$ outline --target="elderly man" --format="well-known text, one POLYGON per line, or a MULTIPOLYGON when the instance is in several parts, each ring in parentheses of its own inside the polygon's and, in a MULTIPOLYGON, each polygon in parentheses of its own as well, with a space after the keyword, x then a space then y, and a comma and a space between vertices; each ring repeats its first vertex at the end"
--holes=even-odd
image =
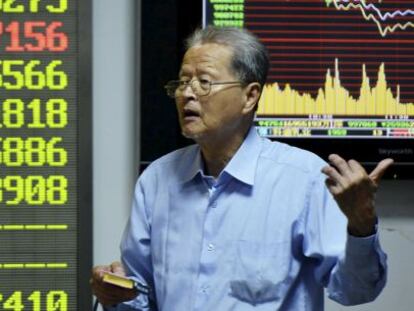
POLYGON ((269 310, 310 311, 323 310, 323 289, 326 288, 330 298, 344 305, 361 304, 375 299, 385 285, 386 273, 386 256, 379 247, 374 198, 379 179, 393 160, 383 160, 369 176, 357 161, 346 161, 337 155, 330 155, 328 165, 312 153, 280 143, 260 138, 252 125, 256 108, 267 74, 269 62, 266 50, 256 37, 245 30, 209 27, 203 30, 198 30, 187 40, 188 48, 182 62, 178 80, 169 82, 166 87, 167 93, 175 99, 183 135, 194 140, 197 144, 175 151, 153 162, 143 173, 137 182, 130 219, 125 231, 121 247, 123 264, 95 267, 91 281, 93 290, 99 301, 110 310, 171 310, 175 311, 200 310, 269 310), (104 271, 125 275, 150 289, 148 294, 113 286, 102 281, 104 271))

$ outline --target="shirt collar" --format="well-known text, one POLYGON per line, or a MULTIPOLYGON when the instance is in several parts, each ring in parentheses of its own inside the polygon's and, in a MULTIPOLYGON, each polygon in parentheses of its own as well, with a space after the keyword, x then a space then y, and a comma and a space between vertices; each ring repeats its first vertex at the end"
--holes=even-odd
POLYGON ((256 171, 257 163, 261 150, 262 140, 258 134, 255 127, 253 125, 249 131, 245 139, 240 147, 230 161, 226 166, 223 171, 224 172, 244 183, 252 186, 254 184, 254 180, 256 171))
POLYGON ((204 166, 203 161, 201 155, 200 147, 196 144, 190 157, 186 159, 182 163, 185 165, 189 165, 189 167, 188 168, 184 168, 183 173, 184 171, 183 181, 186 182, 190 181, 190 180, 194 179, 197 174, 202 174, 204 166), (187 164, 190 163, 192 164, 187 164))
MULTIPOLYGON (((254 183, 255 174, 258 160, 260 153, 262 140, 257 133, 256 128, 252 125, 242 144, 222 172, 218 178, 218 180, 224 178, 223 174, 227 174, 244 183, 252 186, 254 183)), ((194 179, 198 174, 202 176, 204 167, 200 149, 198 145, 194 150, 194 153, 187 163, 191 163, 185 171, 184 182, 194 179)))

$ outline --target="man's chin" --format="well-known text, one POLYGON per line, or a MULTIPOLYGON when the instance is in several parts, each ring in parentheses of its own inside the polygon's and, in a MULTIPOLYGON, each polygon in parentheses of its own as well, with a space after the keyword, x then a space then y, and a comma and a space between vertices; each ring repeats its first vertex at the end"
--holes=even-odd
POLYGON ((197 140, 201 139, 202 137, 201 133, 193 132, 195 131, 182 130, 182 134, 185 138, 195 140, 197 143, 197 140))

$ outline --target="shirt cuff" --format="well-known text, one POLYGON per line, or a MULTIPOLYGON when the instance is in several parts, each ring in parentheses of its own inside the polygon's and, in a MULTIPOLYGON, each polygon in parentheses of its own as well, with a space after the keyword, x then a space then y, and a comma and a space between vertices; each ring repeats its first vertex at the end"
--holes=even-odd
POLYGON ((376 233, 367 237, 356 237, 349 234, 348 234, 347 239, 346 250, 347 248, 347 253, 356 254, 363 254, 371 252, 375 244, 378 239, 378 234, 376 231, 376 233))
POLYGON ((385 264, 384 263, 386 259, 386 255, 382 251, 379 240, 378 219, 377 220, 375 226, 374 234, 366 237, 357 237, 352 235, 348 233, 347 235, 346 248, 345 254, 348 259, 354 258, 358 258, 357 262, 363 262, 363 256, 369 256, 375 254, 375 253, 379 255, 381 263, 385 264))
MULTIPOLYGON (((347 230, 347 244, 349 243, 351 248, 356 247, 357 248, 361 247, 365 249, 369 249, 372 245, 374 245, 375 241, 378 240, 378 217, 376 217, 375 225, 373 234, 370 235, 365 237, 361 237, 355 236, 351 234, 347 230)), ((361 250, 357 249, 357 252, 361 250)), ((347 247, 348 249, 348 244, 347 247)))

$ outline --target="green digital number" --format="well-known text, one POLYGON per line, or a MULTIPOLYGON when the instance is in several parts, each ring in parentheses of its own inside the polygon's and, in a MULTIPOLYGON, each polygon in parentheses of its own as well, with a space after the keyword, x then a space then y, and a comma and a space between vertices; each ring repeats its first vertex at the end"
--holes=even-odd
POLYGON ((328 131, 328 135, 331 136, 346 136, 347 134, 347 130, 345 129, 329 129, 328 131))
MULTIPOLYGON (((5 310, 20 311, 24 310, 37 311, 41 311, 42 298, 43 294, 39 291, 33 291, 27 299, 30 302, 31 306, 23 304, 23 295, 22 291, 14 291, 11 295, 2 305, 1 310, 5 310)), ((45 311, 68 311, 68 296, 66 292, 60 290, 58 291, 50 291, 44 296, 46 307, 45 311)), ((0 304, 3 300, 3 296, 4 295, 0 294, 0 304)))
POLYGON ((68 81, 66 73, 64 71, 56 70, 56 68, 64 63, 60 60, 53 60, 46 68, 47 85, 50 90, 62 90, 66 88, 68 84, 68 81))
POLYGON ((2 5, 2 11, 8 13, 23 13, 24 11, 24 7, 22 4, 16 5, 15 4, 16 0, 0 0, 0 2, 2 5))
POLYGON ((32 311, 41 311, 41 292, 39 291, 34 291, 28 298, 28 300, 32 302, 32 307, 33 305, 32 311))
POLYGON ((68 7, 68 1, 66 0, 58 0, 59 3, 58 6, 51 5, 47 5, 46 7, 49 12, 52 13, 63 13, 67 11, 68 7))
POLYGON ((10 193, 14 193, 14 198, 6 201, 6 205, 17 205, 21 203, 24 198, 25 193, 24 192, 24 179, 20 176, 8 176, 3 179, 3 189, 8 192, 10 193))
POLYGON ((67 102, 63 99, 50 99, 46 104, 46 110, 47 112, 46 117, 47 123, 50 128, 63 128, 67 125, 68 121, 67 116, 67 102))
POLYGON ((6 310, 21 311, 24 309, 24 305, 22 303, 22 292, 20 291, 16 291, 5 301, 3 305, 3 309, 6 310))
POLYGON ((67 311, 68 298, 67 294, 63 291, 52 291, 47 294, 47 311, 67 311))
POLYGON ((2 120, 3 126, 10 129, 17 128, 21 128, 25 126, 35 129, 48 127, 51 128, 64 128, 68 123, 68 113, 67 109, 68 105, 65 99, 59 98, 55 99, 49 99, 45 104, 39 99, 34 99, 27 105, 20 99, 6 99, 1 106, 2 120), (28 118, 33 120, 29 123, 26 123, 28 118))
POLYGON ((28 176, 25 181, 25 198, 26 202, 30 205, 40 205, 45 203, 46 197, 46 183, 45 179, 41 176, 28 176))
MULTIPOLYGON (((23 4, 15 4, 16 0, 0 0, 0 11, 3 11, 5 13, 25 13, 27 9, 23 4)), ((63 13, 67 11, 68 7, 68 0, 54 0, 57 4, 52 4, 46 5, 46 10, 51 13, 63 13)), ((41 0, 30 0, 28 1, 24 1, 29 3, 28 11, 31 13, 38 13, 40 9, 39 6, 41 0)))
POLYGON ((44 89, 57 90, 64 90, 68 85, 68 79, 67 74, 63 71, 58 69, 59 66, 63 65, 63 60, 52 60, 43 71, 37 68, 42 65, 41 60, 30 60, 27 64, 22 60, 5 60, 0 62, 1 67, 0 82, 0 86, 4 87, 7 90, 21 90, 25 88, 29 90, 40 90, 44 89))
POLYGON ((38 175, 29 175, 28 177, 24 178, 20 176, 7 176, 0 180, 0 204, 7 198, 8 198, 5 203, 10 206, 15 206, 25 202, 30 205, 38 206, 46 203, 53 205, 64 205, 68 199, 67 186, 68 188, 68 182, 65 176, 53 175, 46 178, 38 175))
POLYGON ((19 128, 23 126, 25 120, 24 119, 24 103, 22 100, 18 99, 8 99, 3 102, 3 124, 8 128, 19 128))
POLYGON ((46 143, 44 139, 40 137, 29 137, 25 142, 25 151, 24 153, 25 157, 25 161, 28 166, 42 166, 45 164, 46 160, 46 143))
POLYGON ((25 76, 25 85, 28 89, 33 90, 41 90, 45 88, 46 84, 45 74, 41 71, 37 70, 34 68, 42 63, 38 60, 32 60, 25 66, 24 70, 25 76))
POLYGON ((23 154, 22 150, 24 147, 24 141, 19 137, 7 137, 3 142, 3 162, 6 166, 13 167, 17 167, 21 166, 24 162, 24 152, 23 154))
POLYGON ((46 124, 42 123, 41 120, 41 100, 39 99, 33 99, 26 107, 32 111, 32 122, 28 124, 27 125, 28 128, 45 128, 46 126, 46 124))
POLYGON ((10 167, 18 167, 24 165, 24 164, 31 167, 38 167, 46 165, 46 164, 53 167, 61 167, 67 164, 68 159, 67 152, 64 148, 57 146, 64 141, 61 137, 53 137, 48 141, 41 137, 30 137, 25 140, 20 137, 7 137, 3 140, 0 136, 0 142, 2 142, 2 149, 0 149, 0 164, 10 167))
POLYGON ((4 80, 11 80, 9 79, 4 79, 6 78, 10 78, 14 82, 7 81, 3 81, 3 86, 8 90, 19 90, 23 89, 24 85, 25 85, 24 76, 19 70, 14 69, 15 66, 19 66, 24 65, 24 61, 22 60, 6 60, 8 61, 4 61, 0 62, 2 65, 3 73, 2 71, 3 79, 4 80))
POLYGON ((29 0, 29 8, 30 12, 32 12, 37 13, 39 10, 39 4, 40 0, 29 0))
POLYGON ((68 184, 67 179, 63 176, 50 176, 47 180, 47 200, 50 204, 61 205, 65 204, 67 201, 67 188, 68 184))
POLYGON ((67 151, 63 148, 56 147, 56 144, 61 142, 64 140, 60 137, 52 137, 50 141, 46 144, 46 148, 47 152, 46 151, 47 162, 50 166, 59 167, 66 165, 68 160, 67 155, 67 151))

